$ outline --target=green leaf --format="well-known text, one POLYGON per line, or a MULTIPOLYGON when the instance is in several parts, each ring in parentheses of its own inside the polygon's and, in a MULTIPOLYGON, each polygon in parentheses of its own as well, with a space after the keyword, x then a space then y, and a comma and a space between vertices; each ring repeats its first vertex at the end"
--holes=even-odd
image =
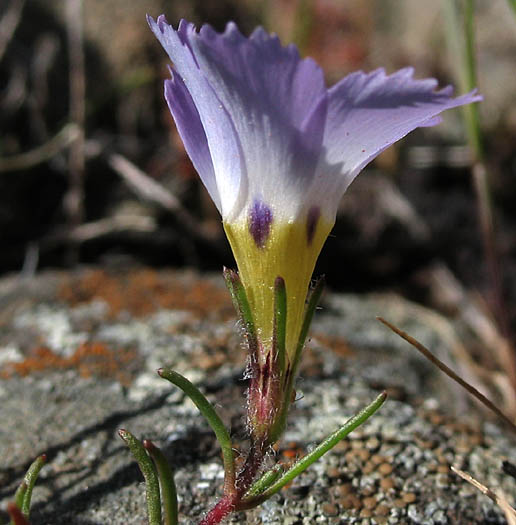
POLYGON ((236 491, 235 480, 235 466, 231 439, 229 433, 212 405, 200 391, 190 381, 180 374, 171 369, 165 368, 158 370, 158 374, 175 385, 183 391, 194 403, 208 422, 214 432, 222 450, 225 475, 224 490, 224 494, 232 494, 236 491))
POLYGON ((275 482, 283 472, 283 468, 279 465, 275 465, 272 469, 264 473, 250 488, 246 494, 246 498, 250 498, 261 494, 275 482))
MULTIPOLYGON (((30 514, 30 508, 33 489, 39 474, 43 466, 46 463, 47 457, 44 453, 43 455, 38 456, 30 466, 25 475, 23 480, 15 493, 14 503, 26 519, 28 519, 30 514)), ((14 523, 14 518, 12 518, 11 523, 14 523)))
POLYGON ((363 423, 377 411, 385 401, 387 393, 383 392, 370 404, 353 417, 348 420, 341 428, 329 436, 307 455, 300 459, 287 471, 282 475, 268 488, 263 492, 257 496, 245 498, 238 507, 241 510, 252 508, 258 505, 269 498, 280 490, 303 472, 351 432, 363 423))
POLYGON ((258 345, 253 317, 244 287, 237 272, 227 268, 223 268, 223 274, 226 285, 230 293, 234 307, 243 323, 251 355, 257 356, 258 345))
POLYGON ((130 432, 124 429, 120 429, 118 433, 130 450, 136 460, 141 471, 145 479, 146 487, 146 495, 148 515, 149 525, 161 525, 161 511, 160 492, 158 478, 156 470, 151 460, 141 442, 134 437, 130 432))
POLYGON ((144 440, 143 445, 153 460, 157 469, 161 488, 162 499, 165 513, 165 525, 178 525, 178 508, 176 486, 174 480, 173 473, 162 451, 149 440, 144 440))
POLYGON ((321 276, 316 282, 313 288, 309 293, 307 300, 303 322, 300 333, 293 362, 292 371, 292 380, 294 380, 306 340, 313 317, 323 292, 325 283, 325 277, 321 276))

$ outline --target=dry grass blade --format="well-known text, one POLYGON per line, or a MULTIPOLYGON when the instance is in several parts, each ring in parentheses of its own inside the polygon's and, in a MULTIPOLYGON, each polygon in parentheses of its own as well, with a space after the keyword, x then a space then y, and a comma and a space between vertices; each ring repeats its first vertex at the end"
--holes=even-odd
POLYGON ((122 215, 102 219, 95 221, 84 223, 74 228, 61 229, 45 237, 41 240, 40 245, 45 249, 65 243, 81 243, 93 240, 108 235, 123 232, 148 233, 155 231, 155 226, 154 221, 149 217, 141 216, 122 215))
POLYGON ((34 166, 47 161, 53 157, 62 150, 70 146, 80 135, 80 129, 75 123, 69 123, 51 139, 44 144, 27 152, 16 155, 0 158, 0 172, 11 172, 28 169, 34 166))
MULTIPOLYGON (((68 225, 70 229, 79 227, 83 221, 85 216, 84 202, 85 198, 84 181, 85 173, 85 136, 86 94, 84 38, 83 30, 84 26, 84 9, 83 0, 67 0, 66 5, 66 22, 69 63, 69 113, 70 121, 78 125, 79 131, 77 138, 70 146, 68 158, 68 189, 63 200, 63 207, 67 215, 68 225)), ((69 263, 77 263, 79 255, 76 247, 72 242, 68 248, 67 257, 69 263)))
POLYGON ((460 385, 485 406, 493 412, 500 418, 509 425, 512 430, 516 433, 516 425, 492 402, 474 387, 468 383, 459 376, 445 364, 432 354, 433 353, 418 341, 409 335, 381 317, 377 317, 377 319, 410 344, 415 348, 437 367, 460 385))
POLYGON ((0 21, 0 60, 1 60, 9 43, 13 36, 20 21, 25 1, 26 0, 13 0, 0 21))
POLYGON ((213 239, 208 235, 204 233, 201 225, 182 205, 175 195, 162 185, 153 179, 122 155, 118 154, 113 154, 109 156, 109 164, 114 171, 118 173, 129 186, 139 195, 146 199, 159 205, 174 215, 186 230, 193 235, 205 242, 212 243, 213 239))
POLYGON ((489 488, 484 485, 467 473, 451 465, 451 470, 472 485, 498 505, 504 512, 508 522, 508 525, 516 525, 516 511, 503 496, 498 495, 489 488))
MULTIPOLYGON (((156 203, 172 213, 188 214, 174 194, 162 185, 153 179, 122 155, 118 154, 112 154, 109 158, 109 164, 128 184, 133 190, 146 199, 156 203)), ((193 220, 192 217, 187 220, 193 220)))

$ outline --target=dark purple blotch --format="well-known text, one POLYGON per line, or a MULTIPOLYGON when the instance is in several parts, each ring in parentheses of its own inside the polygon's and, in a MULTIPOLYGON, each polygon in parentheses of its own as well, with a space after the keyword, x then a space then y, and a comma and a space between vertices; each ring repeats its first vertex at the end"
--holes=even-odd
POLYGON ((320 216, 320 208, 314 205, 309 211, 307 217, 306 227, 307 239, 309 245, 310 245, 314 237, 320 216))
POLYGON ((250 211, 249 224, 249 230, 256 244, 260 248, 264 248, 269 235, 273 218, 271 209, 264 203, 256 199, 250 211))

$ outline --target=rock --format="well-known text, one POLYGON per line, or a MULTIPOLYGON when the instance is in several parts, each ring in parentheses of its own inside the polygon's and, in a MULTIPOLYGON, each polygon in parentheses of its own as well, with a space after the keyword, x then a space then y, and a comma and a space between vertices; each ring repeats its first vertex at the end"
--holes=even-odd
MULTIPOLYGON (((31 524, 145 524, 145 489, 139 469, 115 431, 125 427, 138 437, 150 438, 161 448, 176 471, 181 523, 195 523, 220 493, 223 475, 220 452, 210 428, 188 399, 154 372, 161 366, 171 366, 203 388, 237 438, 244 436, 244 384, 241 380, 245 361, 228 297, 219 277, 198 276, 193 273, 136 269, 123 272, 92 269, 72 273, 44 272, 32 280, 0 279, 2 311, 0 337, 0 493, 1 509, 6 507, 32 458, 45 451, 49 458, 34 491, 31 524)), ((422 520, 426 523, 506 523, 498 507, 479 492, 469 491, 462 480, 440 466, 454 463, 494 489, 502 489, 511 500, 516 496, 514 482, 500 471, 503 458, 516 462, 516 448, 509 435, 470 406, 467 418, 454 416, 465 401, 454 396, 450 383, 380 325, 373 316, 386 312, 397 322, 430 345, 450 354, 451 340, 425 322, 419 307, 393 296, 328 295, 316 321, 298 387, 298 400, 294 405, 279 455, 287 460, 308 450, 376 396, 379 389, 396 387, 399 397, 390 399, 372 419, 349 437, 348 446, 339 446, 294 481, 292 485, 259 508, 230 518, 231 523, 265 524, 330 523, 367 523, 366 513, 374 522, 403 523, 422 520), (349 353, 340 351, 345 343, 349 353)))

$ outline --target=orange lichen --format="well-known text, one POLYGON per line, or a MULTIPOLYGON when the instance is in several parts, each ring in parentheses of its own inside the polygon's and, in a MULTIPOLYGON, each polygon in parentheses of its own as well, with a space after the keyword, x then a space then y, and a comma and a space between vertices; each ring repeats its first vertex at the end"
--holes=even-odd
POLYGON ((234 316, 229 296, 225 289, 206 279, 190 274, 176 274, 164 272, 159 273, 150 269, 140 269, 114 275, 104 270, 92 270, 77 278, 67 278, 61 286, 57 296, 62 300, 73 305, 86 303, 96 299, 101 299, 109 305, 111 317, 125 310, 135 317, 144 316, 163 308, 189 311, 198 317, 215 316, 224 319, 234 316))
POLYGON ((304 450, 296 441, 292 441, 285 444, 287 445, 281 447, 280 452, 283 458, 289 463, 293 462, 300 457, 304 455, 304 450))
POLYGON ((137 359, 137 352, 132 349, 112 349, 100 342, 88 342, 80 345, 71 356, 67 357, 60 356, 47 347, 43 346, 35 348, 29 357, 19 362, 6 363, 0 371, 0 378, 6 379, 15 375, 26 376, 32 373, 47 370, 57 370, 76 369, 82 377, 106 377, 114 379, 124 385, 131 383, 135 363, 137 359))
POLYGON ((335 353, 341 356, 348 357, 353 355, 353 351, 346 340, 340 337, 336 336, 330 336, 320 333, 318 333, 313 335, 318 344, 333 351, 335 353))

